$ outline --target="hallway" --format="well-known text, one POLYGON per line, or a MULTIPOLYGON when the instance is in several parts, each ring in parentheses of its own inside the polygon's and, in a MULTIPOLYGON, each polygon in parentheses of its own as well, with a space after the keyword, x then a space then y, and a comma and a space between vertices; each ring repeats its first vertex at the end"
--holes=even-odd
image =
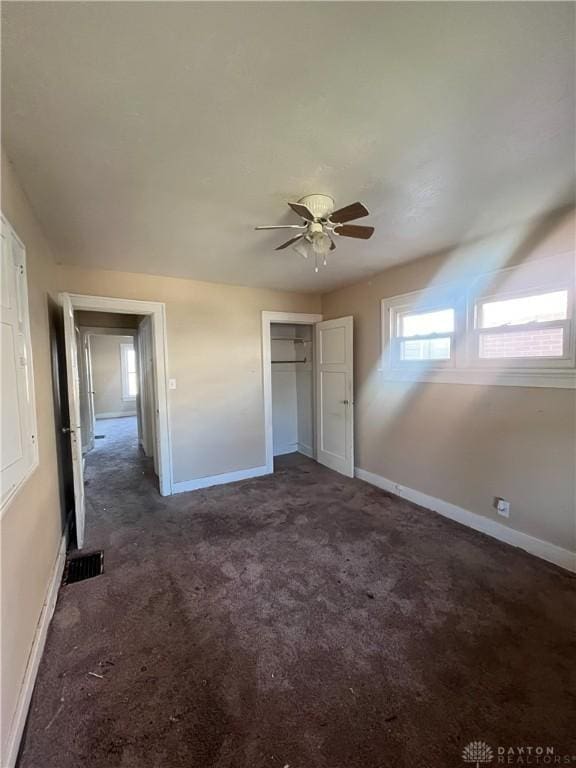
POLYGON ((143 491, 158 494, 158 482, 153 469, 152 460, 146 457, 139 446, 137 418, 133 416, 119 418, 97 419, 96 424, 94 448, 87 454, 84 474, 86 498, 86 535, 85 550, 105 548, 119 521, 114 502, 117 496, 129 489, 139 487, 143 491))
POLYGON ((103 576, 62 587, 38 676, 19 768, 375 768, 426 764, 430 768, 461 765, 462 746, 478 737, 492 744, 551 743, 564 753, 576 748, 571 717, 574 685, 571 645, 575 608, 574 577, 537 559, 362 482, 335 473, 304 457, 279 457, 275 475, 164 498, 157 493, 151 462, 139 455, 134 431, 128 422, 99 422, 99 433, 107 435, 87 460, 88 547, 105 549, 103 576))

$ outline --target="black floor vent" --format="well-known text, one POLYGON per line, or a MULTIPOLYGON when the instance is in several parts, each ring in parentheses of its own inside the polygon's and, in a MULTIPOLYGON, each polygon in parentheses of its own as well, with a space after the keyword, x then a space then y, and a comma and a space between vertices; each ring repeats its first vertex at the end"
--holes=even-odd
POLYGON ((103 550, 91 553, 77 556, 72 558, 67 561, 64 573, 63 584, 69 584, 91 578, 99 575, 103 573, 103 561, 104 555, 103 550))

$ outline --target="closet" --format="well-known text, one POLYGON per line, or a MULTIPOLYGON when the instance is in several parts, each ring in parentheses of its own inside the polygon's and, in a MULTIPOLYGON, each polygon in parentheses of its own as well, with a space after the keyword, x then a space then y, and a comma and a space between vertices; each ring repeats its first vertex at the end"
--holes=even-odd
POLYGON ((309 325, 271 323, 271 357, 273 452, 274 456, 296 452, 312 457, 314 453, 313 374, 313 326, 309 325))

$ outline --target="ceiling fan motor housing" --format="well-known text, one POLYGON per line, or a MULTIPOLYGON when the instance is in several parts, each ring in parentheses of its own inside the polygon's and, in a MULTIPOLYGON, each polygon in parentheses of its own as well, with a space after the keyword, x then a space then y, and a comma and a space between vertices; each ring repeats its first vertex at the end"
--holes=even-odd
POLYGON ((317 194, 313 194, 302 197, 298 202, 306 206, 316 219, 327 219, 334 210, 334 199, 327 195, 317 194))

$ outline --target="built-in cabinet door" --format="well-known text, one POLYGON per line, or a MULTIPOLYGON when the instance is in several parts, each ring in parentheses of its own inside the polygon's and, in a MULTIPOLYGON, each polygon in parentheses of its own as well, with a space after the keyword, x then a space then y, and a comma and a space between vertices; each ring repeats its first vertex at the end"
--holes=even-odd
POLYGON ((80 408, 80 391, 77 338, 72 303, 69 294, 61 294, 60 298, 63 309, 66 355, 69 413, 69 425, 62 428, 69 431, 72 459, 72 464, 74 485, 75 507, 76 535, 78 549, 82 549, 84 542, 85 518, 85 505, 80 408))
POLYGON ((0 387, 2 394, 2 407, 0 411, 0 462, 1 466, 0 483, 1 496, 0 509, 4 509, 38 464, 38 458, 30 336, 29 329, 24 246, 19 241, 7 221, 2 218, 0 234, 1 239, 0 268, 0 331, 1 372, 0 387))
POLYGON ((317 323, 315 328, 316 428, 316 455, 317 461, 334 470, 351 477, 354 476, 353 390, 353 317, 344 317, 317 323))

